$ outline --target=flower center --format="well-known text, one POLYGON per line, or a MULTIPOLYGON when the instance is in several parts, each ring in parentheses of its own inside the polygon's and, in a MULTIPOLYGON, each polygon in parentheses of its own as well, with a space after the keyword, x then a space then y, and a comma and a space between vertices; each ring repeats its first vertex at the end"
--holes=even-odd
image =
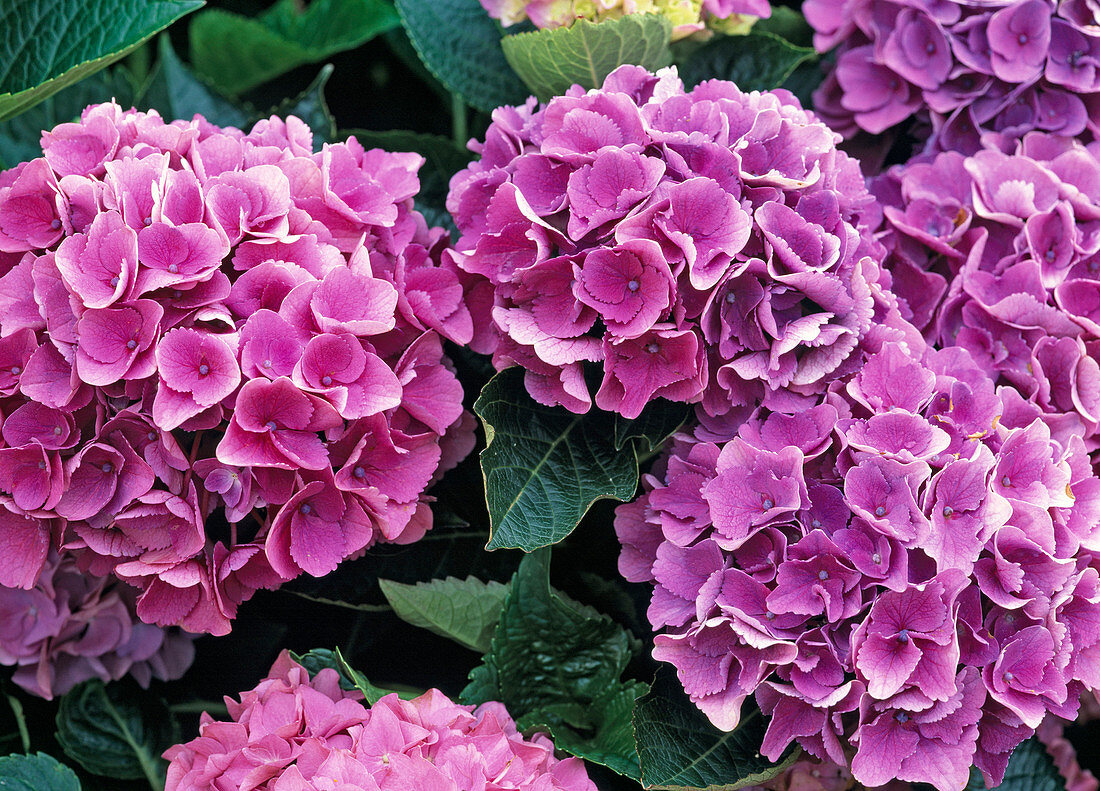
POLYGON ((277 425, 275 421, 271 420, 266 423, 266 426, 269 430, 273 431, 277 429, 277 425))
POLYGON ((1010 682, 1014 679, 1014 674, 1010 671, 1006 671, 1003 676, 1005 681, 1010 682))
POLYGON ((304 515, 308 515, 312 512, 312 507, 307 503, 300 505, 299 512, 304 515))
POLYGON ((944 518, 950 518, 953 513, 953 508, 950 506, 944 506, 942 513, 944 518))
POLYGON ((110 285, 113 287, 117 287, 118 283, 119 285, 120 280, 119 276, 113 276, 110 281, 110 285))
POLYGON ((326 387, 331 386, 333 380, 331 376, 325 375, 321 380, 322 385, 326 387))
POLYGON ((46 465, 47 464, 43 461, 38 461, 37 465, 39 470, 45 469, 46 465))
POLYGON ((821 570, 818 575, 819 579, 823 581, 829 579, 829 573, 825 570, 821 570))
POLYGON ((874 512, 877 517, 881 517, 886 515, 886 508, 881 505, 876 507, 875 512, 874 512))
POLYGON ((898 722, 903 724, 907 722, 909 718, 908 714, 905 712, 897 712, 896 719, 898 722))
POLYGON ((364 468, 360 466, 354 467, 353 474, 356 479, 361 479, 365 478, 366 472, 364 468))
POLYGON ((131 350, 135 349, 137 344, 136 340, 131 339, 126 342, 126 347, 131 350))
POLYGON ((61 221, 56 218, 51 221, 50 226, 52 230, 58 230, 61 226, 61 221))
POLYGON ((765 498, 762 503, 763 509, 765 510, 769 510, 773 508, 774 504, 773 500, 769 498, 765 498))
POLYGON ((171 263, 167 268, 169 272, 174 274, 178 273, 179 269, 177 263, 171 263))
POLYGON ((61 435, 62 433, 62 428, 59 426, 55 426, 52 432, 56 435, 61 435))
POLYGON ((640 288, 640 284, 638 280, 632 278, 627 284, 627 288, 632 292, 636 292, 640 288))
POLYGON ((11 367, 10 372, 13 376, 18 376, 21 372, 21 367, 17 365, 11 367))
POLYGON ((1011 481, 1010 476, 1006 475, 1001 478, 1001 485, 1006 488, 1011 487, 1011 481))
POLYGON ((654 354, 658 352, 660 348, 658 344, 653 341, 645 346, 645 350, 650 354, 654 354))
POLYGON ((204 363, 199 365, 198 371, 200 375, 204 376, 208 374, 210 370, 209 365, 204 363))
POLYGON ((909 639, 908 630, 903 628, 898 632, 897 638, 900 643, 907 643, 909 639))
POLYGON ((1027 44, 1029 39, 1027 34, 1021 33, 1018 37, 1018 43, 1022 46, 1027 44))
POLYGON ((102 472, 110 474, 113 470, 113 465, 108 462, 102 465, 101 468, 102 472))
POLYGON ((875 564, 880 564, 882 561, 881 554, 876 552, 872 555, 872 559, 875 564))

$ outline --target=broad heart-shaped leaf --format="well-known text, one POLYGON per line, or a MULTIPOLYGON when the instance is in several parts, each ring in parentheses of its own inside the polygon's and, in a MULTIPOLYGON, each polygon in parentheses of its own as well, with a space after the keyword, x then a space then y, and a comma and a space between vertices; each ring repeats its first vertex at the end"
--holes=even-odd
POLYGON ((552 408, 537 404, 525 391, 523 370, 515 366, 496 375, 482 391, 473 408, 485 425, 487 446, 480 456, 492 529, 487 549, 518 548, 529 551, 561 541, 572 531, 594 501, 604 498, 626 500, 634 496, 638 481, 638 448, 645 452, 656 448, 687 418, 688 406, 656 400, 634 422, 594 408, 585 414, 574 414, 560 407, 552 408))
POLYGON ((746 36, 720 36, 695 51, 681 67, 680 74, 686 86, 691 87, 706 79, 720 79, 733 81, 742 91, 767 90, 781 87, 800 65, 816 59, 816 53, 812 48, 797 46, 771 32, 754 30, 746 36))
POLYGON ((194 16, 189 27, 191 61, 198 74, 227 95, 235 95, 259 85, 303 64, 320 61, 336 53, 357 47, 374 37, 397 26, 399 21, 392 4, 383 0, 314 0, 304 7, 300 0, 279 0, 271 7, 254 18, 218 9, 210 9, 194 16))
POLYGON ((221 126, 245 127, 250 119, 250 113, 219 95, 195 76, 180 60, 174 51, 167 36, 162 36, 158 44, 158 65, 150 80, 142 101, 144 107, 154 107, 166 120, 191 120, 195 114, 201 114, 211 123, 221 126))
POLYGON ((459 95, 471 105, 487 113, 499 106, 522 104, 528 95, 526 87, 509 65, 501 47, 501 28, 487 13, 478 0, 394 0, 410 40, 428 70, 450 90, 459 95))
POLYGON ((338 648, 334 650, 328 649, 313 649, 300 656, 292 652, 289 656, 305 668, 311 678, 323 669, 330 668, 336 670, 340 677, 340 688, 347 690, 358 689, 363 695, 368 705, 372 705, 384 696, 395 693, 407 700, 419 694, 382 688, 371 683, 364 674, 352 668, 338 648))
POLYGON ((155 34, 186 14, 202 6, 202 0, 28 0, 3 0, 0 4, 0 122, 14 116, 69 85, 105 67, 128 53, 155 34))
POLYGON ((488 652, 509 587, 494 581, 484 582, 471 576, 463 580, 453 577, 410 585, 383 579, 379 581, 383 593, 399 618, 411 624, 452 640, 472 650, 482 653, 488 652))
POLYGON ((11 755, 0 757, 0 791, 80 791, 81 787, 78 777, 71 769, 65 766, 49 755, 40 752, 34 755, 11 755))
POLYGON ((314 150, 319 151, 324 143, 336 142, 337 136, 335 121, 325 99, 324 92, 326 85, 335 69, 330 63, 322 67, 317 76, 305 90, 297 96, 283 101, 268 114, 283 117, 294 115, 309 125, 314 135, 314 150))
MULTIPOLYGON (((1013 753, 1008 764, 1002 783, 994 788, 998 791, 1066 791, 1066 781, 1059 772, 1053 760, 1037 737, 1032 737, 1018 746, 1013 753)), ((979 770, 971 767, 971 777, 965 791, 986 791, 987 787, 979 770)))
POLYGON ((175 743, 178 737, 176 723, 163 702, 130 684, 113 684, 106 686, 100 680, 92 680, 77 686, 62 698, 56 717, 57 739, 66 754, 92 774, 119 779, 145 778, 155 787, 163 787, 166 763, 160 756, 167 747, 175 743))
POLYGON ((768 723, 751 700, 744 702, 739 728, 727 733, 715 728, 701 711, 691 703, 671 670, 664 666, 658 673, 652 691, 638 702, 633 715, 634 736, 641 765, 643 787, 647 789, 729 791, 761 783, 777 775, 797 759, 800 751, 792 748, 778 765, 773 765, 758 753, 768 723))
POLYGON ((0 170, 42 155, 41 138, 43 130, 51 129, 58 124, 77 120, 85 106, 115 99, 122 107, 129 107, 133 102, 133 89, 122 70, 116 67, 103 70, 60 91, 8 121, 0 123, 0 170))
POLYGON ((512 67, 539 99, 544 101, 563 93, 575 83, 587 89, 599 87, 609 73, 622 64, 640 65, 652 71, 672 63, 671 41, 672 25, 667 18, 654 14, 632 14, 596 23, 582 19, 567 27, 539 30, 507 36, 502 41, 503 51, 512 67))
POLYGON ((461 698, 468 704, 493 700, 504 702, 522 730, 549 728, 559 749, 601 764, 637 780, 639 768, 629 722, 635 699, 646 691, 646 684, 620 679, 637 646, 627 632, 608 617, 562 597, 551 589, 549 581, 550 550, 541 550, 525 557, 517 571, 483 664, 473 670, 461 698))

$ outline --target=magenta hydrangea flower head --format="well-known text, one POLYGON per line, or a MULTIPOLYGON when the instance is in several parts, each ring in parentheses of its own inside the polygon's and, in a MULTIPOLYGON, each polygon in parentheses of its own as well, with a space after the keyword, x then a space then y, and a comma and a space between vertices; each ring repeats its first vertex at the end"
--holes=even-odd
POLYGON ((528 20, 540 28, 553 28, 571 25, 579 19, 598 21, 614 19, 633 14, 656 14, 665 17, 673 24, 673 40, 705 33, 708 29, 727 33, 740 34, 747 32, 758 18, 768 18, 771 13, 769 0, 479 0, 489 15, 506 27, 528 20))
POLYGON ((98 576, 82 570, 76 555, 51 552, 35 586, 29 589, 0 587, 0 664, 16 667, 12 680, 29 693, 48 699, 64 694, 78 684, 95 677, 109 682, 129 675, 145 688, 152 679, 171 680, 181 677, 194 660, 193 636, 174 627, 164 628, 140 622, 135 613, 136 590, 110 576, 98 576))
POLYGON ((596 791, 581 761, 576 758, 556 759, 551 740, 541 732, 525 739, 501 703, 489 702, 477 707, 456 704, 436 689, 406 702, 391 693, 367 708, 358 690, 343 691, 336 670, 325 668, 312 677, 283 651, 266 678, 236 701, 226 698, 230 722, 216 721, 203 713, 198 738, 168 750, 167 791, 220 791, 231 788, 264 791, 457 791, 461 789, 492 789, 502 791, 596 791))
POLYGON ((478 317, 488 330, 480 349, 493 352, 497 369, 517 364, 525 368, 527 389, 537 401, 584 413, 594 402, 583 373, 586 363, 603 370, 594 400, 598 407, 634 418, 653 398, 702 403, 711 416, 748 403, 821 394, 831 374, 841 370, 871 325, 882 251, 868 231, 875 204, 866 190, 857 163, 836 149, 836 136, 800 108, 789 92, 743 93, 729 82, 707 81, 688 93, 672 69, 653 74, 625 65, 609 75, 602 88, 585 92, 576 87, 545 105, 497 109, 484 143, 471 144, 482 157, 452 179, 448 205, 462 234, 451 256, 462 270, 487 279, 493 293, 492 311, 478 317))
POLYGON ((1088 146, 1060 137, 1032 132, 1006 150, 990 146, 969 157, 950 152, 921 158, 879 176, 873 188, 884 204, 884 241, 892 251, 886 265, 904 312, 938 344, 964 346, 977 364, 1000 384, 1011 384, 1020 394, 1009 407, 1016 412, 1058 415, 1067 430, 1080 431, 1093 451, 1100 418, 1100 240, 1095 227, 1100 214, 1100 163, 1094 143, 1088 146))
POLYGON ((1031 131, 1043 131, 1090 140, 1096 135, 1096 110, 1100 97, 1100 35, 1096 25, 1094 6, 1085 0, 1021 0, 1017 2, 970 2, 966 0, 912 0, 900 5, 889 0, 807 0, 802 9, 815 31, 814 44, 821 53, 837 48, 835 66, 814 96, 814 108, 835 129, 848 138, 861 130, 877 136, 914 117, 917 121, 908 131, 926 144, 929 151, 977 152, 983 133, 1016 139, 1031 131))
POLYGON ((474 324, 465 299, 475 280, 441 255, 449 239, 413 209, 420 156, 364 149, 354 138, 314 151, 311 131, 297 118, 261 120, 250 132, 215 127, 201 118, 167 124, 158 116, 102 104, 43 135, 43 156, 0 175, 0 392, 4 398, 0 474, 0 546, 8 559, 0 570, 0 586, 34 590, 50 551, 65 547, 95 576, 113 575, 140 590, 135 611, 147 623, 218 634, 228 632, 238 605, 259 588, 271 588, 303 572, 321 575, 378 541, 412 542, 432 526, 425 489, 473 448, 472 420, 462 407, 462 390, 443 353, 442 340, 470 343, 474 324))
POLYGON ((1100 640, 1095 612, 1100 596, 1100 482, 1093 474, 1082 427, 1036 410, 1021 409, 1016 391, 996 385, 965 349, 928 347, 916 329, 889 312, 861 345, 847 373, 834 377, 816 403, 749 407, 715 420, 700 409, 701 424, 678 437, 644 483, 643 497, 618 509, 615 526, 623 547, 619 569, 629 580, 654 584, 648 616, 656 632, 653 656, 674 666, 689 697, 717 727, 732 731, 750 694, 771 720, 760 752, 775 761, 795 741, 816 760, 842 768, 864 786, 876 787, 897 779, 957 791, 967 785, 969 766, 978 765, 990 783, 1000 782, 1012 749, 1052 715, 1073 719, 1082 690, 1100 686, 1095 659, 1100 640))

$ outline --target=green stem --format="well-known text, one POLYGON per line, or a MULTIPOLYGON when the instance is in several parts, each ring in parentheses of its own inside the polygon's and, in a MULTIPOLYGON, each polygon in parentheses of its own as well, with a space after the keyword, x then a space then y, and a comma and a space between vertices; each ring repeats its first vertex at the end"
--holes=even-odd
POLYGON ((163 791, 165 784, 165 779, 161 774, 156 757, 150 754, 143 745, 139 745, 134 739, 127 724, 121 718, 116 709, 107 697, 106 693, 101 686, 100 693, 109 704, 104 708, 118 727, 118 731, 130 747, 138 759, 145 777, 153 791, 163 791))
POLYGON ((29 733, 22 705, 20 701, 15 696, 8 694, 6 696, 15 718, 22 746, 24 753, 29 754, 31 745, 29 733))
POLYGON ((463 98, 457 94, 452 94, 451 102, 452 122, 452 136, 455 143, 464 149, 469 138, 468 129, 467 106, 463 98))

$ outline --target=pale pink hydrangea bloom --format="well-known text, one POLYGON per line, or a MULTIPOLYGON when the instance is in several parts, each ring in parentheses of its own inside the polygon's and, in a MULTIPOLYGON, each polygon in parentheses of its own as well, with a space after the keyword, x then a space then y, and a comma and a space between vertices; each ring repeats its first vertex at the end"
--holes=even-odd
POLYGON ((730 82, 708 81, 688 93, 672 68, 655 74, 625 65, 609 75, 602 88, 585 92, 577 86, 543 106, 498 107, 484 142, 470 144, 482 157, 452 179, 448 205, 462 234, 452 255, 460 268, 489 282, 493 305, 475 311, 478 351, 493 351, 495 367, 523 366, 527 389, 537 401, 584 413, 593 405, 634 418, 653 398, 702 403, 709 415, 720 415, 741 404, 814 397, 839 373, 870 326, 882 251, 869 232, 877 210, 855 161, 836 149, 837 137, 803 110, 789 92, 743 93, 730 82), (594 399, 583 374, 586 364, 603 372, 594 399))
POLYGON ((489 15, 506 27, 528 20, 540 28, 551 28, 569 26, 579 19, 598 21, 613 19, 632 14, 658 14, 667 17, 673 25, 673 39, 680 39, 711 28, 725 32, 744 33, 756 19, 769 17, 771 13, 769 0, 479 0, 489 15))
POLYGON ((551 740, 542 733, 525 739, 501 703, 490 702, 476 707, 457 705, 436 689, 406 702, 393 693, 366 708, 359 692, 342 690, 335 670, 323 669, 313 678, 284 652, 263 682, 236 701, 226 697, 231 722, 216 721, 204 713, 197 739, 169 748, 166 791, 422 791, 458 791, 469 788, 490 791, 597 791, 579 758, 556 759, 551 740))
POLYGON ((0 664, 17 667, 11 680, 30 693, 48 699, 62 695, 81 682, 97 677, 106 682, 130 675, 145 688, 152 679, 171 680, 181 677, 194 659, 193 636, 174 628, 163 628, 141 622, 135 615, 136 590, 110 577, 100 577, 83 571, 74 555, 51 553, 34 587, 27 589, 0 587, 0 664))
POLYGON ((220 634, 228 632, 239 603, 302 572, 321 576, 378 541, 413 542, 432 526, 425 489, 473 448, 472 419, 462 408, 462 390, 443 354, 442 340, 469 343, 474 329, 466 302, 472 279, 441 256, 449 240, 412 208, 421 156, 364 149, 354 138, 313 151, 313 133, 297 118, 262 120, 248 133, 195 120, 166 123, 158 116, 103 103, 43 135, 43 156, 0 174, 0 435, 0 585, 31 589, 52 546, 78 550, 91 574, 115 576, 141 589, 136 612, 146 622, 220 634))

